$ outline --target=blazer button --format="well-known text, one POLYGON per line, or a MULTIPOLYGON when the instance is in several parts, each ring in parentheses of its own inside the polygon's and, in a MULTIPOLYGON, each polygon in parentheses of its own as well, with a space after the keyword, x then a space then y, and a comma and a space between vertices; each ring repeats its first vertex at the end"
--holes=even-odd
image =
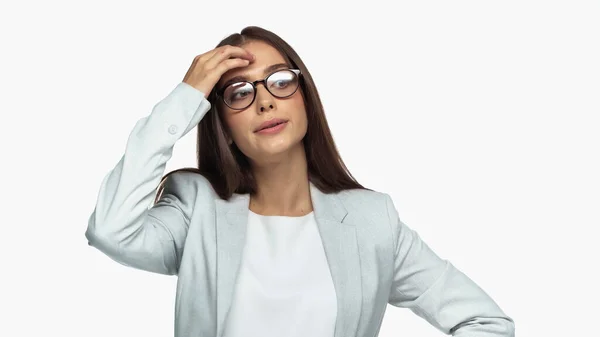
POLYGON ((170 134, 176 134, 178 129, 176 125, 171 125, 168 130, 170 134))

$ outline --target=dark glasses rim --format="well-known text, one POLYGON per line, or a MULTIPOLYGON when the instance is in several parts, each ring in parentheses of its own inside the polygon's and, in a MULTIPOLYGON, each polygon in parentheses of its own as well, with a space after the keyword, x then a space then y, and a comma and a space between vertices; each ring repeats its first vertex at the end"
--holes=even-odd
POLYGON ((262 79, 254 81, 240 81, 229 84, 216 92, 216 97, 222 100, 225 105, 232 109, 237 110, 242 110, 253 104, 256 98, 257 92, 256 88, 258 83, 263 83, 263 85, 268 81, 269 77, 277 73, 282 72, 292 72, 298 79, 296 87, 293 92, 288 95, 284 96, 278 96, 272 93, 266 85, 265 87, 269 93, 275 97, 280 98, 286 98, 292 95, 297 91, 300 86, 300 80, 302 73, 299 69, 293 68, 284 68, 273 71, 262 79), (235 108, 230 106, 225 100, 223 94, 230 86, 235 85, 239 85, 243 83, 252 85, 253 91, 253 98, 250 103, 246 106, 242 108, 235 108))

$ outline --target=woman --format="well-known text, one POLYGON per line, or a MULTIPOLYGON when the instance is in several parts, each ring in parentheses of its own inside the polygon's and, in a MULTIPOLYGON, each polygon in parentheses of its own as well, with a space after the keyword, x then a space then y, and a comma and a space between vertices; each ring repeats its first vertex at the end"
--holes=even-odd
POLYGON ((288 44, 272 32, 256 27, 248 27, 240 33, 226 37, 215 49, 196 57, 181 83, 154 107, 150 115, 139 120, 130 135, 124 155, 116 166, 103 180, 95 210, 89 219, 86 237, 90 244, 122 264, 147 271, 178 276, 175 315, 175 337, 302 336, 320 337, 377 336, 387 304, 409 308, 444 333, 462 336, 514 336, 514 323, 482 289, 447 261, 440 258, 401 220, 389 195, 364 188, 348 172, 335 147, 315 85, 302 60, 288 44), (161 179, 176 142, 198 124, 198 169, 175 170, 161 179))

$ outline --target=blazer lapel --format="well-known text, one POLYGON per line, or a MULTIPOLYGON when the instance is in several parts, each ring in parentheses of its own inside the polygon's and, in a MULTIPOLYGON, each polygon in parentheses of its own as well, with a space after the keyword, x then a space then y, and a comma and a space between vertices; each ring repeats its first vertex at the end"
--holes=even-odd
POLYGON ((355 225, 347 221, 348 213, 336 194, 327 194, 323 193, 311 183, 311 195, 314 212, 332 277, 336 292, 338 309, 334 337, 356 336, 361 311, 362 297, 361 269, 355 225))
POLYGON ((216 280, 217 284, 216 288, 217 292, 217 336, 222 336, 226 316, 230 308, 235 287, 237 276, 242 258, 243 249, 245 244, 248 214, 249 214, 249 194, 234 194, 229 201, 218 199, 217 202, 216 234, 217 258, 217 275, 216 280))
MULTIPOLYGON (((335 329, 335 337, 347 337, 356 335, 361 310, 362 298, 361 270, 355 225, 345 220, 348 213, 336 194, 325 194, 310 182, 310 190, 314 213, 335 288, 338 308, 335 329)), ((249 195, 234 194, 229 201, 217 199, 217 215, 216 219, 217 245, 217 336, 221 335, 224 325, 226 316, 231 306, 238 272, 240 267, 246 236, 247 222, 249 210, 249 195)))

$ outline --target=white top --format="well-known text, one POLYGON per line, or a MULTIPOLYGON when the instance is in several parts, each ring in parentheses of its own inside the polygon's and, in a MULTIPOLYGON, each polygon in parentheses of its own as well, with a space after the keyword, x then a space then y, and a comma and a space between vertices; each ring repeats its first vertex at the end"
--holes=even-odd
POLYGON ((247 237, 240 270, 234 292, 232 306, 226 321, 224 337, 333 337, 337 312, 336 294, 320 236, 313 212, 300 217, 280 216, 264 216, 250 211, 247 226, 247 237))

